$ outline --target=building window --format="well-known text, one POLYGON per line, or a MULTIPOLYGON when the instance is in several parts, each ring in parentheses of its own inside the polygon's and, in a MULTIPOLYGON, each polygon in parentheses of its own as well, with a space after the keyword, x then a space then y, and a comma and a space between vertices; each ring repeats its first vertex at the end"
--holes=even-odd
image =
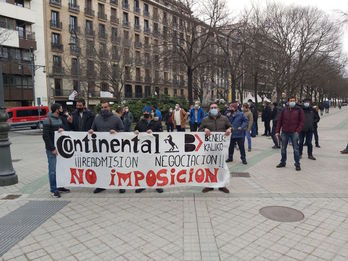
POLYGON ((145 97, 150 97, 151 95, 151 86, 145 86, 145 97))
POLYGON ((60 43, 60 35, 56 33, 52 33, 52 44, 55 45, 59 45, 60 43))
POLYGON ((54 86, 55 92, 55 96, 61 96, 63 95, 62 90, 62 80, 60 79, 54 79, 54 86))
POLYGON ((86 20, 86 27, 85 25, 86 29, 86 33, 91 34, 93 31, 93 22, 89 20, 86 20))
POLYGON ((177 97, 177 89, 174 89, 174 97, 177 97))
POLYGON ((61 56, 54 55, 53 58, 53 65, 56 67, 61 67, 61 56))
POLYGON ((102 82, 101 85, 101 91, 107 92, 108 90, 109 92, 109 88, 108 83, 104 82, 102 82))
POLYGON ((139 29, 140 27, 140 20, 138 16, 135 16, 134 21, 134 25, 136 29, 139 29))
POLYGON ((79 82, 77 80, 73 80, 73 90, 74 90, 78 91, 79 89, 79 82))
POLYGON ((144 4, 144 14, 145 16, 149 16, 149 5, 145 3, 144 4))
POLYGON ((181 91, 181 96, 184 96, 184 89, 179 90, 181 91))
POLYGON ((145 19, 144 22, 144 30, 145 32, 149 32, 150 30, 149 25, 149 21, 145 19))
POLYGON ((159 97, 160 95, 160 91, 159 87, 155 87, 155 95, 159 97))
POLYGON ((70 32, 76 32, 77 26, 77 17, 73 16, 70 16, 70 32))
POLYGON ((168 88, 164 88, 164 93, 167 97, 169 93, 168 92, 168 88))
POLYGON ((123 24, 126 26, 128 26, 129 22, 128 15, 128 13, 124 12, 123 15, 123 24))
POLYGON ((1 47, 0 45, 0 58, 4 58, 7 59, 8 57, 8 49, 5 47, 1 47))
POLYGON ((142 86, 138 85, 136 85, 135 88, 135 97, 138 98, 142 98, 143 94, 142 93, 142 86))
POLYGON ((123 0, 123 8, 128 9, 129 8, 129 4, 128 0, 123 0))
POLYGON ((125 98, 132 98, 132 85, 125 85, 125 98))
POLYGON ((59 21, 59 12, 53 11, 51 11, 51 24, 56 27, 58 27, 59 21))

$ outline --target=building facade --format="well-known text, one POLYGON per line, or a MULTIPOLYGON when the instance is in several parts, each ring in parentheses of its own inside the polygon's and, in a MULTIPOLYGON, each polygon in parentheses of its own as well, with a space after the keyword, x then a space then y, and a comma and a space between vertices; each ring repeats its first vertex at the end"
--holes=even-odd
POLYGON ((46 60, 48 76, 48 88, 49 100, 64 103, 68 101, 68 96, 75 90, 92 105, 99 103, 100 99, 108 99, 118 101, 163 95, 175 97, 187 97, 186 75, 185 67, 169 62, 163 55, 170 40, 169 29, 175 27, 180 31, 180 14, 175 12, 170 1, 131 0, 47 0, 44 8, 46 41, 46 60))
POLYGON ((45 68, 44 22, 43 21, 43 5, 42 1, 25 0, 2 0, 0 3, 0 62, 3 70, 5 102, 7 107, 32 105, 37 104, 37 98, 39 97, 43 105, 47 105, 47 90, 45 68))

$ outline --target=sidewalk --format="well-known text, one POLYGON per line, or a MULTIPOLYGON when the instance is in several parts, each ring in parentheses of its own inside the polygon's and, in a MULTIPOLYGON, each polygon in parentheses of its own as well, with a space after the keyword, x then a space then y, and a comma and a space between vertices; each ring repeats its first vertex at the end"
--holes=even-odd
MULTIPOLYGON (((234 162, 229 165, 231 172, 249 172, 250 178, 232 177, 229 186, 231 194, 227 195, 217 191, 205 194, 201 193, 199 188, 186 188, 170 189, 161 194, 148 190, 141 194, 135 194, 132 190, 122 195, 113 190, 95 195, 91 189, 75 189, 69 194, 64 194, 58 201, 70 201, 67 205, 7 252, 0 260, 81 260, 348 260, 348 160, 346 155, 338 154, 348 143, 348 108, 331 110, 330 114, 323 117, 319 124, 320 149, 314 148, 314 155, 318 161, 310 161, 304 156, 301 162, 302 172, 296 172, 293 166, 292 147, 288 148, 288 163, 286 168, 280 170, 275 168, 280 159, 280 150, 272 150, 272 142, 270 138, 260 137, 253 139, 253 151, 247 154, 248 165, 242 165, 236 153, 234 162), (287 206, 302 211, 305 216, 303 221, 291 223, 276 222, 265 218, 258 212, 264 206, 287 206)), ((9 187, 0 187, 0 199, 10 194, 21 195, 17 200, 0 200, 0 218, 30 201, 57 201, 48 197, 47 163, 41 136, 11 133, 13 163, 19 177, 20 184, 9 187)))

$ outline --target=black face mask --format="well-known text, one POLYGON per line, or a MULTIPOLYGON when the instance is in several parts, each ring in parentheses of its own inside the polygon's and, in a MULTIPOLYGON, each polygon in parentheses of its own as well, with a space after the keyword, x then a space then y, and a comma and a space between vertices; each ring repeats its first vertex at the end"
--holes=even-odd
POLYGON ((143 115, 145 119, 147 119, 151 116, 149 114, 145 114, 143 115))
POLYGON ((63 116, 64 114, 64 112, 60 112, 59 110, 59 116, 63 116))
POLYGON ((103 118, 106 118, 112 113, 107 110, 102 110, 101 109, 100 114, 103 118))
POLYGON ((83 108, 77 108, 77 110, 79 113, 83 112, 83 108))

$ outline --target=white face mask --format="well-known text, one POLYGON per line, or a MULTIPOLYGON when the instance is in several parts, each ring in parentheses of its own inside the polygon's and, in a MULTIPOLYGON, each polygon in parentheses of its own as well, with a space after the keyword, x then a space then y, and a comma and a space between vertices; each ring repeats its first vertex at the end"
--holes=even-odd
POLYGON ((310 105, 307 101, 305 104, 304 102, 304 107, 308 108, 310 105))

